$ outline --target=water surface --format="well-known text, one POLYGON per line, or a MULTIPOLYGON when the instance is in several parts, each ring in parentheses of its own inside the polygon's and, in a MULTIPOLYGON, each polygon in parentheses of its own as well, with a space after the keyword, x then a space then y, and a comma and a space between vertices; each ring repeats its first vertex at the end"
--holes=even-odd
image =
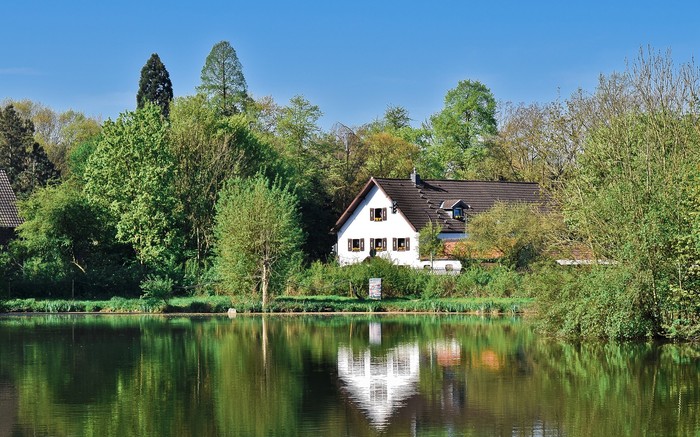
POLYGON ((516 319, 487 319, 465 316, 302 316, 174 317, 138 316, 0 316, 0 436, 284 436, 463 435, 472 436, 694 436, 700 433, 700 350, 699 346, 649 343, 600 343, 576 344, 538 338, 526 324, 516 319))

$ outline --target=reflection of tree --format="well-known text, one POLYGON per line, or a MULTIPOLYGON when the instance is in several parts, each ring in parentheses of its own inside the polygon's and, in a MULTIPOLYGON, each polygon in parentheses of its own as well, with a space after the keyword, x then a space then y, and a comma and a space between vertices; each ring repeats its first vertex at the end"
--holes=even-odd
POLYGON ((369 344, 369 323, 379 319, 368 317, 267 317, 254 317, 220 318, 62 317, 0 317, 0 436, 12 420, 17 424, 8 435, 202 435, 377 435, 364 409, 356 403, 340 374, 343 361, 352 374, 373 376, 367 387, 367 402, 384 403, 396 398, 389 379, 414 378, 411 395, 403 399, 382 432, 388 435, 450 435, 695 435, 700 426, 700 349, 697 345, 619 344, 574 344, 537 339, 522 322, 454 316, 406 316, 381 318, 382 344, 369 344), (413 358, 417 347, 418 363, 413 358))

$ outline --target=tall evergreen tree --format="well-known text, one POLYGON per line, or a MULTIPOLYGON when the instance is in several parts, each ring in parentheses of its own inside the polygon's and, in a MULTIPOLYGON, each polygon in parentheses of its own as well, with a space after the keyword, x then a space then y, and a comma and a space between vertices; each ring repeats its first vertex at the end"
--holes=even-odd
POLYGON ((36 187, 45 185, 50 180, 58 177, 58 174, 43 148, 34 140, 34 125, 30 120, 20 117, 11 104, 3 109, 0 108, 0 168, 5 169, 15 194, 20 198, 26 198, 36 187))
POLYGON ((153 53, 142 69, 137 96, 137 108, 143 108, 147 102, 151 102, 160 108, 163 115, 167 118, 169 115, 169 105, 173 98, 173 93, 172 84, 167 70, 157 54, 153 53))
POLYGON ((197 90, 208 96, 214 103, 221 115, 227 116, 242 111, 248 98, 247 91, 247 85, 243 73, 241 64, 234 49, 228 41, 222 41, 214 45, 206 60, 201 72, 201 84, 197 90))

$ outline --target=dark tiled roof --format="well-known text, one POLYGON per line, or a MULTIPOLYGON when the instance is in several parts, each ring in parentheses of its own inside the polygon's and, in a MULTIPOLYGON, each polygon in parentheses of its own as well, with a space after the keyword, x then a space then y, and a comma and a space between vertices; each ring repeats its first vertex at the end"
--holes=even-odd
POLYGON ((465 221, 453 219, 451 213, 440 208, 444 204, 455 203, 459 200, 470 207, 464 212, 468 215, 483 212, 489 209, 497 202, 515 203, 519 202, 530 203, 544 203, 538 183, 487 181, 436 180, 424 180, 418 187, 409 179, 388 179, 372 178, 343 214, 334 227, 336 231, 347 221, 354 210, 375 183, 396 204, 399 210, 416 230, 420 230, 431 220, 441 225, 444 232, 464 233, 465 229, 465 221))
POLYGON ((8 178, 4 170, 0 170, 0 227, 9 228, 14 228, 23 222, 19 217, 16 204, 16 198, 11 186, 8 178))

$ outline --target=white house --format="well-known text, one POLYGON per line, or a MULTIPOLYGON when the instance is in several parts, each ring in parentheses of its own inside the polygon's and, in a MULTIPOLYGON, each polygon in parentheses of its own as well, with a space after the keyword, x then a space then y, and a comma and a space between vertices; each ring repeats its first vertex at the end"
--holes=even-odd
MULTIPOLYGON (((423 180, 414 171, 409 179, 371 178, 337 221, 333 229, 337 236, 337 254, 341 266, 360 262, 372 255, 386 258, 397 264, 411 266, 415 268, 426 268, 430 266, 430 260, 419 257, 418 244, 418 232, 430 221, 442 226, 441 240, 452 241, 466 238, 465 225, 469 216, 489 209, 497 202, 517 202, 542 203, 539 185, 535 183, 490 181, 423 180)), ((461 270, 461 263, 456 259, 443 258, 434 260, 434 268, 440 270, 461 270)))

